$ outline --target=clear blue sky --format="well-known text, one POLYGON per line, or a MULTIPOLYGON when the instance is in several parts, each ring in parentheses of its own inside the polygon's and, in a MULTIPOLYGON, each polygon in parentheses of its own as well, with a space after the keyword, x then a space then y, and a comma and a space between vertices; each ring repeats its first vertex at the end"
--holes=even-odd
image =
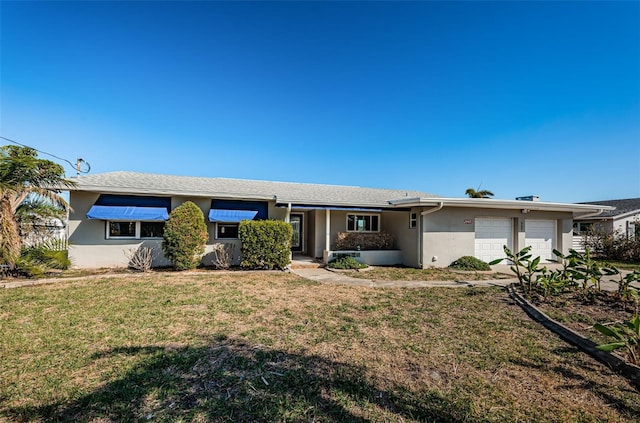
POLYGON ((491 189, 499 199, 534 194, 547 201, 575 202, 640 196, 640 2, 0 2, 1 29, 0 134, 68 159, 83 158, 91 164, 93 173, 124 170, 170 174, 323 183, 420 190, 460 198, 468 187, 491 189))

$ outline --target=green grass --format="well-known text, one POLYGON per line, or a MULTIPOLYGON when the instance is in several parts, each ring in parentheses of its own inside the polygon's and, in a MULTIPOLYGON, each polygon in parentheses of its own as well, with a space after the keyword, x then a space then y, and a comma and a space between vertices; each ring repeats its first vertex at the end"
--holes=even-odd
POLYGON ((491 422, 534 421, 633 421, 640 413, 640 396, 625 380, 531 322, 517 306, 510 304, 504 291, 494 288, 377 289, 315 284, 284 273, 236 273, 228 274, 205 273, 191 276, 165 272, 139 277, 111 277, 0 291, 0 358, 0 421, 194 421, 198 422, 267 421, 428 421, 491 422))
POLYGON ((598 260, 598 264, 603 267, 613 266, 621 270, 640 270, 640 262, 627 262, 611 260, 598 260))

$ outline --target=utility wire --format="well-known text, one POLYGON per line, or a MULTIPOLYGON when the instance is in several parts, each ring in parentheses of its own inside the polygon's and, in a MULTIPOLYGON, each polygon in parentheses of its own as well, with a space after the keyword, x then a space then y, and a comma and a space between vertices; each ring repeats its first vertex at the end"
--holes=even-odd
POLYGON ((16 144, 20 146, 33 149, 39 153, 47 155, 67 163, 75 170, 80 173, 89 173, 91 168, 90 164, 84 160, 78 157, 78 163, 74 164, 70 161, 61 157, 55 155, 38 149, 21 143, 11 139, 1 136, 0 135, 0 139, 16 144), (79 163, 81 162, 85 163, 88 169, 83 171, 79 169, 79 163))

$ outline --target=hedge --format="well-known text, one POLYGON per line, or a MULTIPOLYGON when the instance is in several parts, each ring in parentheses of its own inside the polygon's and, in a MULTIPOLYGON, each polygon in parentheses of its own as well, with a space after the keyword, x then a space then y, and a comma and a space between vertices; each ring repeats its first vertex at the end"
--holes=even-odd
POLYGON ((290 262, 290 254, 293 231, 290 224, 282 221, 271 220, 251 221, 241 221, 239 227, 239 235, 241 243, 241 247, 242 259, 240 264, 242 268, 253 269, 285 269, 290 262))
POLYGON ((339 232, 336 239, 335 250, 387 250, 393 248, 393 238, 391 234, 384 232, 373 233, 351 232, 339 232))

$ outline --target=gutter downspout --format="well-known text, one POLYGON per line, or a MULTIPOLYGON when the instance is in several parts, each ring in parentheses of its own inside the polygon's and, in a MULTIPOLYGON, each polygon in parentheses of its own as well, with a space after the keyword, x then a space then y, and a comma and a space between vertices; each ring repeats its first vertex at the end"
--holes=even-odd
POLYGON ((420 215, 418 235, 418 264, 420 268, 423 268, 423 233, 424 221, 423 217, 428 214, 436 212, 442 209, 444 205, 444 201, 440 201, 438 206, 421 212, 420 215))
POLYGON ((587 213, 584 215, 574 217, 573 219, 580 219, 597 216, 603 213, 604 209, 599 209, 599 210, 595 212, 587 213))
POLYGON ((289 203, 288 202, 287 207, 284 221, 287 223, 290 223, 290 216, 292 205, 293 204, 289 203))

